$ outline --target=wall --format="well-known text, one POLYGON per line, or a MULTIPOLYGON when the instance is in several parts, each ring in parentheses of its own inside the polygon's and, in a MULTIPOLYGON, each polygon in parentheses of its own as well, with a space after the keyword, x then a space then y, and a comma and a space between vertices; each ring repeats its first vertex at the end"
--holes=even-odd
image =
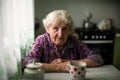
MULTIPOLYGON (((119 17, 120 12, 119 8, 120 9, 119 1, 115 0, 35 0, 35 17, 41 21, 50 11, 57 9, 65 9, 69 11, 72 16, 74 21, 75 27, 82 27, 82 22, 84 18, 84 16, 86 13, 87 12, 91 12, 93 15, 92 21, 96 23, 98 23, 104 19, 108 18, 106 17, 111 17, 113 19, 115 27, 119 28, 120 30, 120 25, 119 20, 120 22, 120 15, 119 17)), ((43 29, 42 27, 41 29, 43 29)))

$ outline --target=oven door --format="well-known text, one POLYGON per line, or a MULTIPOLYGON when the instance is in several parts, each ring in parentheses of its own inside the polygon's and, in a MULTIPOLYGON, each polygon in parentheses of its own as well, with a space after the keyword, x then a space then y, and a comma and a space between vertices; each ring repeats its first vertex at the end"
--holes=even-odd
POLYGON ((100 53, 104 60, 104 64, 113 64, 113 41, 111 40, 88 40, 84 41, 87 46, 92 50, 97 51, 95 52, 100 53))

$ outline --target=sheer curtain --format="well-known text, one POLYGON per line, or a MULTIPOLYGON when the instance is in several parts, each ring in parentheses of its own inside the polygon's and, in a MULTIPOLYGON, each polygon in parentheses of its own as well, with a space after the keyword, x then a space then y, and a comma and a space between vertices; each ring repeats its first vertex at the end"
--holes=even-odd
POLYGON ((31 47, 32 44, 34 40, 34 0, 0 0, 0 80, 6 80, 14 78, 16 79, 21 77, 20 76, 18 73, 19 71, 20 73, 20 66, 21 58, 25 56, 27 52, 31 47), (19 63, 19 67, 18 69, 18 65, 19 63))

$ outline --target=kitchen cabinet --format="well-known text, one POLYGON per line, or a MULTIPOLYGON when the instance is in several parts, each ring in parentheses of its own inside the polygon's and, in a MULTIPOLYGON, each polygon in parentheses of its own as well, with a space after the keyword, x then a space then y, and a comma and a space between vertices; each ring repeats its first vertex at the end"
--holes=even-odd
POLYGON ((115 39, 114 50, 114 59, 113 63, 116 68, 120 70, 120 33, 116 33, 115 39))

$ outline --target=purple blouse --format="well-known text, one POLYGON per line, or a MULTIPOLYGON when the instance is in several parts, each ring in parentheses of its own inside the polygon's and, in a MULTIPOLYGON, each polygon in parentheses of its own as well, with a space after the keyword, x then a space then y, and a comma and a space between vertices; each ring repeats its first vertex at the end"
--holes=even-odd
POLYGON ((103 60, 100 54, 96 53, 88 48, 83 42, 77 39, 73 36, 70 35, 68 38, 68 39, 62 51, 58 51, 58 50, 55 44, 52 42, 48 33, 44 33, 46 34, 40 35, 38 36, 33 44, 33 48, 31 50, 24 59, 23 62, 24 67, 26 65, 24 64, 30 63, 34 58, 37 61, 45 63, 50 63, 55 59, 62 58, 60 59, 75 60, 85 59, 84 58, 90 59, 100 64, 103 64, 103 60))

